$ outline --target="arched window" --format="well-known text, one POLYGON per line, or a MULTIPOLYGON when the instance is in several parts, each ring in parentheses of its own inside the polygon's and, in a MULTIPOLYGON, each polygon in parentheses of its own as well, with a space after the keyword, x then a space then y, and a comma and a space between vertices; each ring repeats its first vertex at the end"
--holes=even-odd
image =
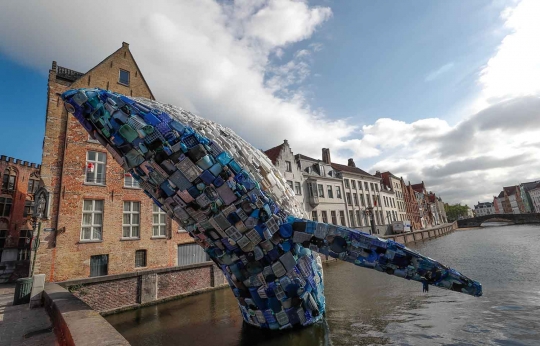
POLYGON ((10 215, 11 208, 12 204, 12 198, 8 197, 0 197, 0 217, 9 217, 10 215))
POLYGON ((28 188, 27 193, 30 194, 34 194, 37 190, 39 186, 39 176, 37 172, 33 172, 30 176, 29 180, 28 181, 28 188))
POLYGON ((4 174, 2 182, 2 189, 9 190, 11 190, 10 191, 15 189, 16 175, 16 171, 10 167, 8 167, 4 172, 4 174))

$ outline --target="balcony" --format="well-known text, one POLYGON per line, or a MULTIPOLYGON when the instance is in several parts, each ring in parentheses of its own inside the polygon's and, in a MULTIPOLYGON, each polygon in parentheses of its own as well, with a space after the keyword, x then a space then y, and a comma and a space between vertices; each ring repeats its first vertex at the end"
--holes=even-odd
POLYGON ((309 202, 312 207, 316 207, 319 203, 319 197, 315 195, 311 195, 309 198, 309 202))

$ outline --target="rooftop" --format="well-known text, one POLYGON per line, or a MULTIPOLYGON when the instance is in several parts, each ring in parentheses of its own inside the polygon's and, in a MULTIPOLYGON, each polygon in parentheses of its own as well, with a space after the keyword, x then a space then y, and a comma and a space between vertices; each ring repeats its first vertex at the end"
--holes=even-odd
POLYGON ((275 147, 269 149, 263 152, 267 155, 267 156, 272 162, 275 166, 278 157, 283 147, 284 143, 281 144, 275 147))
POLYGON ((372 177, 372 175, 356 167, 353 167, 345 165, 335 163, 331 163, 331 165, 334 170, 352 173, 354 173, 366 176, 372 177))

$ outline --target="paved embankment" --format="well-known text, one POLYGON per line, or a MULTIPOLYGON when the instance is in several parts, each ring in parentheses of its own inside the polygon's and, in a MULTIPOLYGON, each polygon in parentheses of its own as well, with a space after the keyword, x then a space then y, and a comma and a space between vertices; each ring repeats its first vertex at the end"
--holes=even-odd
POLYGON ((45 346, 52 345, 59 345, 53 331, 52 323, 44 308, 29 309, 28 304, 12 306, 15 289, 15 284, 2 284, 0 287, 0 345, 20 346, 27 345, 41 345, 45 346))
POLYGON ((449 223, 428 229, 421 230, 407 233, 382 236, 379 238, 390 239, 403 244, 426 240, 434 238, 448 234, 452 232, 457 229, 457 223, 455 222, 453 223, 449 223))

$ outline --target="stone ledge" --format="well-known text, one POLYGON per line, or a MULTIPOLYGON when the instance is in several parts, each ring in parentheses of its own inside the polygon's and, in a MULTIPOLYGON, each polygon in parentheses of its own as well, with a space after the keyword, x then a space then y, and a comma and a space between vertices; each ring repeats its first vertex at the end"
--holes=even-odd
POLYGON ((169 267, 153 269, 138 270, 136 271, 120 274, 110 275, 95 277, 69 280, 65 281, 57 282, 57 284, 63 287, 67 287, 79 285, 105 282, 125 279, 128 278, 132 278, 155 273, 159 274, 164 273, 180 271, 185 271, 187 270, 213 266, 215 262, 209 261, 207 262, 177 267, 169 267))
POLYGON ((60 345, 69 345, 85 346, 96 345, 129 345, 129 342, 119 333, 98 313, 93 310, 85 303, 78 299, 65 289, 54 283, 46 283, 43 295, 44 305, 52 321, 57 338, 60 345))

